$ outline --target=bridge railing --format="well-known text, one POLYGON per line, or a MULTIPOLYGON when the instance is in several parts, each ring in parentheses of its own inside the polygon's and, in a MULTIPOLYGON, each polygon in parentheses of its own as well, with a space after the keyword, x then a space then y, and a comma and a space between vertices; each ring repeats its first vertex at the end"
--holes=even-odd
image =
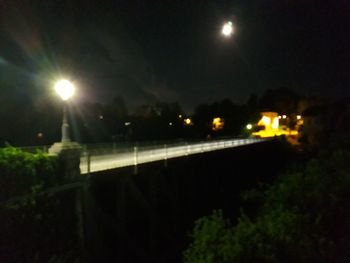
POLYGON ((109 154, 126 153, 132 151, 133 151, 134 147, 138 147, 140 149, 151 149, 159 147, 159 145, 175 145, 179 144, 180 145, 184 143, 186 141, 182 140, 175 140, 169 141, 156 141, 134 142, 129 142, 115 143, 115 142, 95 144, 83 144, 83 154, 89 153, 91 155, 102 155, 109 154))
POLYGON ((128 166, 136 166, 143 163, 169 159, 172 158, 194 154, 229 148, 260 142, 264 140, 253 138, 248 139, 225 139, 217 140, 195 141, 190 142, 182 141, 163 142, 139 143, 125 145, 122 147, 117 147, 117 145, 110 144, 98 145, 87 145, 81 158, 80 167, 82 174, 128 166))
MULTIPOLYGON (((211 140, 194 140, 188 141, 182 140, 162 141, 140 142, 129 142, 117 143, 113 142, 109 143, 91 144, 83 144, 80 162, 80 169, 82 174, 128 166, 137 166, 138 164, 162 160, 195 154, 229 148, 265 141, 267 140, 254 138, 243 139, 221 138, 223 139, 211 140)), ((50 146, 44 145, 45 146, 25 147, 21 147, 22 150, 34 153, 38 151, 48 152, 50 146)))

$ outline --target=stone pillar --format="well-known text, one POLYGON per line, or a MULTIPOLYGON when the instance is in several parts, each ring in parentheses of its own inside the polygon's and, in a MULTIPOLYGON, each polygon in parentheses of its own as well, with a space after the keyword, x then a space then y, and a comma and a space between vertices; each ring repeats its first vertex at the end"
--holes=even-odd
MULTIPOLYGON (((69 181, 82 181, 83 178, 80 175, 80 156, 82 151, 82 147, 76 142, 66 141, 61 141, 53 144, 49 149, 49 154, 52 155, 58 156, 60 168, 61 176, 65 179, 69 181)), ((77 224, 77 236, 79 240, 81 253, 82 257, 84 258, 86 251, 85 243, 84 222, 84 211, 85 205, 84 201, 86 193, 86 183, 76 189, 75 202, 75 209, 77 224)))
POLYGON ((66 179, 70 179, 75 180, 79 178, 80 174, 80 156, 82 151, 82 147, 76 142, 66 141, 67 142, 62 142, 54 143, 49 149, 49 154, 58 156, 62 171, 62 177, 63 175, 66 179))

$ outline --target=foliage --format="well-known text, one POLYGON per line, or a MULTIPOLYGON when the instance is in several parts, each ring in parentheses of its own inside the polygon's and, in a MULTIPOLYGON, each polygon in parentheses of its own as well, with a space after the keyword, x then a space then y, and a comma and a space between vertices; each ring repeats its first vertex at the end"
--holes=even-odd
POLYGON ((184 262, 188 263, 195 262, 293 262, 349 262, 350 258, 348 251, 350 241, 350 229, 348 222, 350 215, 350 173, 349 152, 342 150, 337 150, 330 154, 326 154, 308 162, 303 166, 297 167, 280 177, 278 181, 263 191, 254 190, 244 196, 249 199, 257 198, 256 204, 261 204, 255 216, 247 216, 243 212, 235 226, 230 226, 230 222, 224 219, 221 212, 216 212, 212 215, 202 218, 197 221, 192 235, 193 241, 189 248, 184 252, 184 262))
POLYGON ((36 195, 30 198, 26 198, 15 203, 10 206, 1 207, 0 212, 0 262, 26 263, 55 262, 72 262, 79 257, 79 242, 76 233, 76 229, 75 202, 71 202, 75 197, 75 191, 71 190, 54 194, 36 195))
POLYGON ((23 195, 35 192, 46 186, 52 185, 56 183, 58 178, 57 173, 58 163, 56 158, 47 155, 41 152, 34 154, 28 153, 12 147, 5 148, 0 148, 0 200, 4 201, 11 197, 16 196, 23 195))
POLYGON ((235 136, 239 135, 242 129, 250 120, 252 114, 251 110, 245 105, 241 105, 235 104, 228 99, 225 99, 220 101, 209 104, 202 104, 196 107, 193 117, 194 125, 196 132, 200 137, 204 137, 208 135, 217 136, 235 136), (213 118, 217 117, 224 118, 224 129, 217 131, 212 131, 212 124, 213 118))
POLYGON ((56 193, 44 192, 49 187, 62 183, 58 175, 58 162, 56 157, 49 156, 41 152, 33 154, 29 153, 10 147, 0 149, 0 183, 1 187, 0 194, 1 205, 0 214, 0 262, 63 262, 78 262, 77 247, 79 243, 76 236, 74 211, 75 207, 75 190, 69 190, 56 193))
POLYGON ((221 210, 215 211, 212 215, 198 219, 196 222, 193 235, 194 241, 189 248, 184 254, 186 262, 192 262, 192 259, 195 259, 195 262, 200 263, 212 262, 216 262, 229 258, 230 252, 227 248, 231 249, 232 232, 230 229, 230 225, 229 221, 224 219, 221 210))
POLYGON ((262 96, 259 101, 259 105, 261 109, 273 110, 279 112, 279 113, 288 114, 296 113, 297 111, 297 107, 298 101, 300 98, 298 94, 294 91, 291 89, 283 87, 279 88, 266 90, 264 94, 262 96))

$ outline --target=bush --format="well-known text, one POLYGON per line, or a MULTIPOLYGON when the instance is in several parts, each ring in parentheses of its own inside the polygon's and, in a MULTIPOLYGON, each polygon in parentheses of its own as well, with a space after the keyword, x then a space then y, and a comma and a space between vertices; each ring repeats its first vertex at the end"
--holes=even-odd
POLYGON ((185 252, 183 258, 185 263, 200 262, 206 263, 247 262, 350 262, 350 257, 348 250, 350 243, 350 227, 348 223, 350 215, 350 156, 348 151, 339 150, 310 161, 304 166, 296 168, 280 177, 278 181, 263 191, 252 190, 246 197, 259 198, 256 203, 262 203, 254 216, 250 217, 242 213, 236 226, 230 226, 230 222, 222 217, 222 212, 216 212, 212 215, 203 218, 197 221, 192 236, 193 242, 185 252))
POLYGON ((58 175, 58 161, 56 157, 49 156, 41 152, 34 154, 29 153, 13 148, 1 148, 0 153, 0 204, 0 262, 26 262, 30 263, 51 262, 78 262, 79 258, 79 241, 77 237, 75 207, 76 189, 71 189, 55 193, 50 193, 47 188, 60 184, 63 182, 58 175))
POLYGON ((189 249, 184 253, 185 262, 195 262, 199 263, 216 262, 220 262, 229 258, 231 254, 231 251, 227 251, 227 248, 231 249, 232 240, 232 234, 230 230, 230 225, 229 221, 224 219, 221 211, 215 211, 212 215, 202 218, 196 221, 193 236, 194 241, 191 245, 189 249))
POLYGON ((10 198, 10 197, 24 195, 36 191, 40 188, 52 185, 56 183, 58 178, 57 173, 58 163, 57 158, 49 156, 41 152, 35 154, 27 153, 15 148, 10 147, 0 149, 0 200, 4 201, 10 198))

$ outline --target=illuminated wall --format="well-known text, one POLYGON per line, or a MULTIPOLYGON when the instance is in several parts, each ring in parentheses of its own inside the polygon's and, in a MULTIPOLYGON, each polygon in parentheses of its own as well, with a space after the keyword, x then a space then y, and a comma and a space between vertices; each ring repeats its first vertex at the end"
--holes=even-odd
MULTIPOLYGON (((293 136, 298 135, 298 131, 296 130, 289 129, 280 127, 279 122, 279 118, 280 120, 281 116, 279 116, 277 112, 263 112, 261 113, 262 117, 257 124, 258 127, 262 127, 264 128, 260 130, 251 134, 254 136, 264 138, 279 136, 283 135, 288 136, 293 136)), ((283 118, 285 119, 288 117, 284 115, 283 114, 283 118)), ((301 121, 301 117, 298 117, 298 121, 301 121)))

